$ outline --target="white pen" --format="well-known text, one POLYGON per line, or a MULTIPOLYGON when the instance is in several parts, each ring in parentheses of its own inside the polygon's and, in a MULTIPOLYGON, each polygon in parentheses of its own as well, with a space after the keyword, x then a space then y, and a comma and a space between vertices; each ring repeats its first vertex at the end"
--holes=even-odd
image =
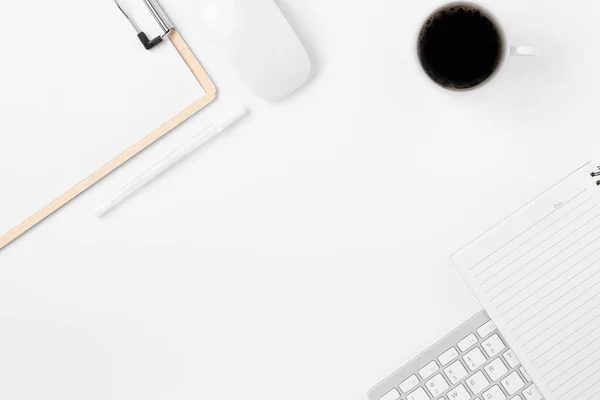
POLYGON ((188 143, 171 152, 156 164, 125 186, 96 209, 95 215, 100 218, 108 212, 123 202, 132 195, 145 186, 180 161, 185 158, 208 142, 222 132, 244 117, 248 113, 245 108, 240 107, 226 118, 214 124, 208 126, 200 132, 188 143))

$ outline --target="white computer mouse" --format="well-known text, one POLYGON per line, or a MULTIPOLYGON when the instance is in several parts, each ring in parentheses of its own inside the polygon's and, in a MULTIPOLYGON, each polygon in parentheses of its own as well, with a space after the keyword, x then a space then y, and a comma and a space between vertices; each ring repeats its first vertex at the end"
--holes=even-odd
POLYGON ((209 28, 222 45, 247 86, 260 98, 269 101, 280 100, 301 87, 309 78, 311 71, 310 59, 304 47, 286 18, 273 0, 200 0, 202 17, 209 28))

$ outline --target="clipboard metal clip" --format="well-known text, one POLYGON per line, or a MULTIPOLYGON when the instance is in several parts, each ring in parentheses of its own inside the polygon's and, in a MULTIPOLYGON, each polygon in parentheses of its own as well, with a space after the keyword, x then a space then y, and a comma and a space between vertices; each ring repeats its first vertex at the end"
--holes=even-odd
POLYGON ((142 0, 158 24, 163 33, 155 38, 151 40, 148 37, 144 32, 140 30, 138 26, 132 18, 128 14, 121 5, 118 0, 113 0, 119 9, 131 24, 135 30, 139 39, 147 51, 150 50, 162 42, 166 36, 170 34, 174 26, 158 3, 154 0, 142 0))

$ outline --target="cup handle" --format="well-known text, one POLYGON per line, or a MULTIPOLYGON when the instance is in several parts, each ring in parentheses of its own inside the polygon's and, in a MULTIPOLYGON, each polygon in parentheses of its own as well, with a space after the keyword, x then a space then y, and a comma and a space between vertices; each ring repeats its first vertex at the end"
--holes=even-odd
POLYGON ((537 56, 539 55, 539 51, 535 46, 529 45, 521 45, 517 46, 511 46, 510 49, 510 55, 513 56, 537 56))

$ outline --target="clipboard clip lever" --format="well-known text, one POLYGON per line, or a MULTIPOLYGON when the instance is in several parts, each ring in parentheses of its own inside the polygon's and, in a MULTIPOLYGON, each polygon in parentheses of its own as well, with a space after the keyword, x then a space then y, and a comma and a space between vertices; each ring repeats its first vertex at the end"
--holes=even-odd
POLYGON ((128 14, 121 5, 118 0, 114 0, 115 3, 120 10, 134 28, 140 41, 146 50, 150 50, 162 42, 167 35, 169 35, 174 27, 164 11, 155 0, 142 0, 158 24, 163 33, 153 39, 149 39, 145 32, 140 30, 138 26, 132 18, 128 14))

